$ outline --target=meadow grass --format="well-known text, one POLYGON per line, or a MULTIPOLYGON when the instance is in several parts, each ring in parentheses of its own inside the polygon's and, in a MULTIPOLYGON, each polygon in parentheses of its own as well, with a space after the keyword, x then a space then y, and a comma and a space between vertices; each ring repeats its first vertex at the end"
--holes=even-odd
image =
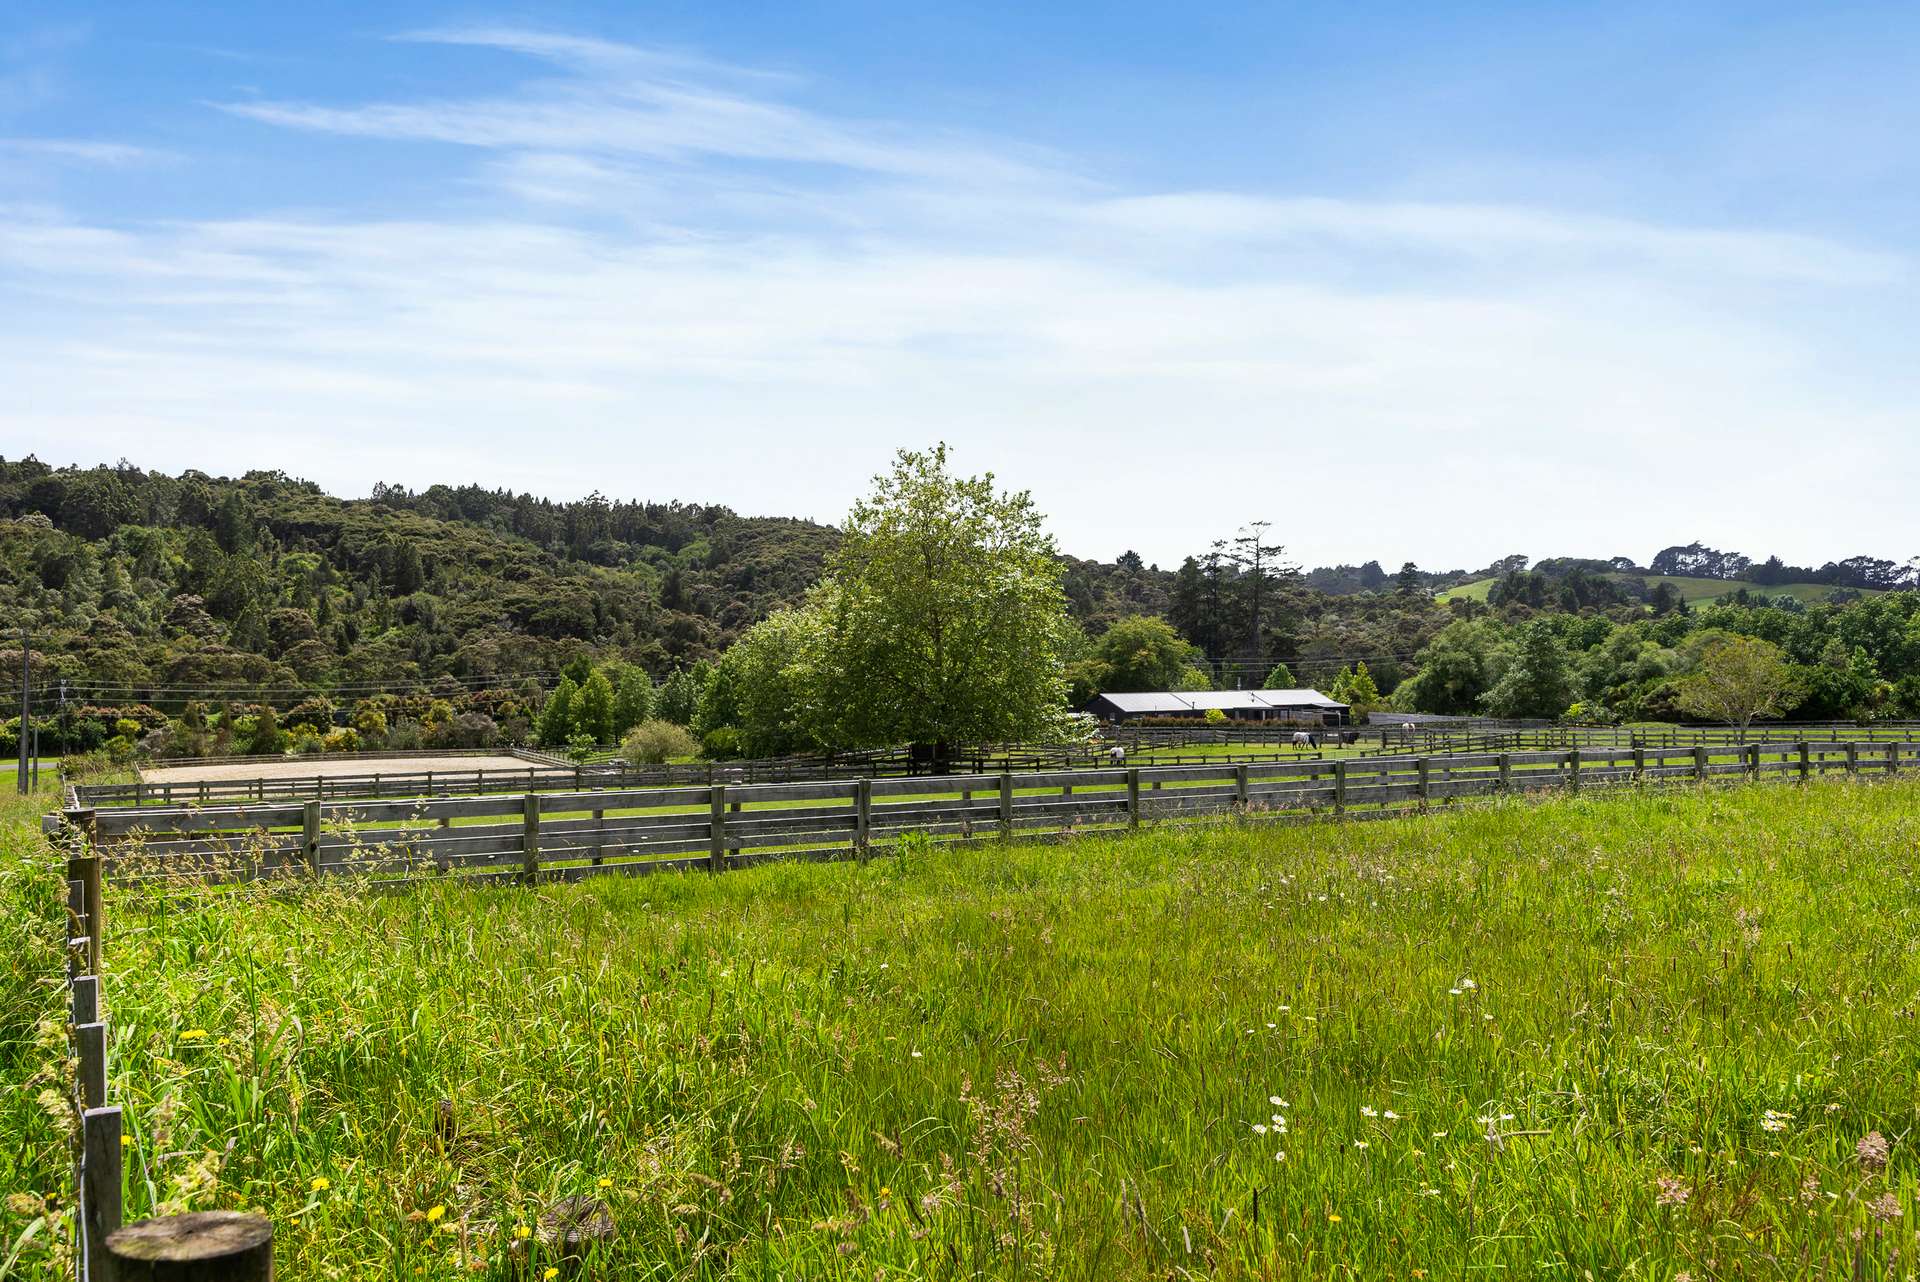
MULTIPOLYGON (((945 848, 920 841, 868 865, 800 865, 505 890, 440 881, 372 897, 345 883, 292 892, 109 892, 107 961, 114 1097, 127 1108, 129 1215, 220 1205, 259 1207, 274 1219, 283 1278, 545 1277, 540 1217, 568 1196, 604 1200, 619 1231, 582 1275, 616 1278, 1675 1277, 1905 1276, 1914 1256, 1919 967, 1914 951, 1920 787, 1828 779, 1804 786, 1653 790, 1474 805, 1425 818, 1291 828, 1224 822, 1070 841, 945 848)), ((28 1082, 3 1114, 21 1132, 5 1243, 25 1276, 56 1267, 33 1207, 64 1186, 53 1125, 28 1082)), ((59 961, 23 926, 9 990, 8 1035, 33 1026, 32 966, 59 961)), ((26 840, 9 827, 10 892, 57 894, 55 879, 13 870, 26 840)), ((43 1024, 12 1073, 38 1071, 60 1035, 43 1024)))

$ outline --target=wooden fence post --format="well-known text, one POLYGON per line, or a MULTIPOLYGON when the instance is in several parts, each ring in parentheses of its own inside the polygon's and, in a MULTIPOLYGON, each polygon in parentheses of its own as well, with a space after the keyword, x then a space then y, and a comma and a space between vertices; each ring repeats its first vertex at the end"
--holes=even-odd
POLYGON ((273 1277, 272 1226, 265 1217, 237 1211, 217 1210, 143 1220, 119 1229, 106 1240, 106 1255, 112 1262, 111 1276, 118 1282, 270 1282, 273 1277))
POLYGON ((1138 828, 1141 817, 1140 782, 1139 767, 1129 767, 1126 772, 1127 786, 1127 811, 1129 828, 1138 828))
POLYGON ((854 842, 857 856, 863 863, 870 857, 870 843, 872 778, 862 776, 856 782, 854 821, 854 842))
POLYGON ((1761 745, 1757 743, 1746 746, 1745 753, 1747 757, 1747 773, 1750 780, 1755 782, 1759 779, 1761 771, 1761 745))
POLYGON ((1811 777, 1810 744, 1804 739, 1798 742, 1798 767, 1800 780, 1804 782, 1811 777))
POLYGON ((1235 807, 1243 815, 1250 809, 1250 790, 1249 767, 1243 764, 1235 766, 1235 807))
POLYGON ((529 792, 523 795, 522 810, 523 829, 522 838, 522 874, 527 883, 537 879, 538 867, 540 813, 540 800, 536 794, 529 792))
POLYGON ((1334 812, 1338 815, 1345 813, 1347 802, 1348 780, 1348 762, 1346 758, 1336 759, 1334 766, 1334 812))
POLYGON ((1010 839, 1013 834, 1013 783, 1011 773, 1004 772, 999 775, 999 822, 1000 834, 1003 839, 1010 839))
POLYGON ((101 974, 104 931, 103 863, 98 842, 97 816, 91 811, 85 811, 84 830, 87 842, 87 855, 81 862, 82 895, 87 927, 87 974, 101 974))
POLYGON ((590 813, 595 825, 594 834, 593 855, 591 861, 592 866, 602 866, 604 862, 605 816, 605 809, 595 809, 590 813))
POLYGON ((726 865, 727 824, 726 817, 726 785, 715 784, 710 787, 709 856, 709 870, 716 874, 724 872, 726 865))
POLYGON ((1431 794, 1431 781, 1430 758, 1423 756, 1417 759, 1416 764, 1418 775, 1418 795, 1421 808, 1426 808, 1430 802, 1431 794))
POLYGON ((311 871, 317 874, 319 870, 319 857, 321 826, 321 804, 317 801, 309 801, 303 804, 303 850, 305 859, 311 871))
POLYGON ((1696 781, 1703 782, 1708 778, 1708 748, 1702 743, 1697 743, 1694 748, 1694 777, 1696 781))
POLYGON ((70 1023, 76 1028, 97 1022, 99 1009, 98 976, 86 975, 74 978, 70 988, 70 1023))
POLYGON ((79 1067, 80 1098, 84 1109, 102 1109, 106 1102, 106 1027, 103 1022, 95 1021, 77 1026, 73 1029, 79 1067))
POLYGON ((80 1202, 80 1237, 91 1277, 108 1277, 106 1241, 122 1224, 122 1112, 118 1106, 87 1109, 82 1115, 80 1202))
POLYGON ((1859 770, 1859 762, 1858 743, 1850 741, 1846 746, 1846 772, 1850 775, 1857 775, 1859 770))
POLYGON ((1498 769, 1499 773, 1498 790, 1503 794, 1512 791, 1512 764, 1510 752, 1501 752, 1498 756, 1498 769))
POLYGON ((1645 783, 1646 759, 1646 749, 1636 738, 1633 748, 1633 782, 1640 783, 1645 783))
POLYGON ((1581 772, 1580 751, 1577 746, 1569 750, 1567 755, 1569 771, 1568 782, 1569 794, 1578 796, 1581 786, 1581 772))

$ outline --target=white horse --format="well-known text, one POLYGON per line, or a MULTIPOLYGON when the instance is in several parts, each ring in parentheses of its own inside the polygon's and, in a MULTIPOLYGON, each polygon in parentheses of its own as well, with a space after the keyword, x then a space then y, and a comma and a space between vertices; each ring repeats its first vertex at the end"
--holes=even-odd
POLYGON ((1300 731, 1292 734, 1292 745, 1296 748, 1318 747, 1315 736, 1309 732, 1300 731))

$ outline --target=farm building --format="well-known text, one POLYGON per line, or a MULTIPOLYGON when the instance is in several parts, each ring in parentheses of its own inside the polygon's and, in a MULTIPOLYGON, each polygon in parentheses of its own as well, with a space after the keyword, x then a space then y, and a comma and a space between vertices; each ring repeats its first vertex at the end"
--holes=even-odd
POLYGON ((1098 695, 1082 709, 1104 721, 1121 722, 1146 718, 1200 718, 1210 709, 1218 708, 1234 721, 1274 721, 1305 725, 1339 725, 1347 723, 1349 705, 1341 704, 1314 689, 1261 689, 1232 691, 1111 693, 1098 695))

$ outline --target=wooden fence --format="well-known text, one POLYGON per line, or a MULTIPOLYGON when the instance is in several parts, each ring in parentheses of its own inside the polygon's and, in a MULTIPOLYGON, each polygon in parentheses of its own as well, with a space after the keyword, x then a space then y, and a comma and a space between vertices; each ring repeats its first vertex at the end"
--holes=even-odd
POLYGON ((1891 775, 1920 765, 1920 742, 1866 743, 1849 741, 1653 747, 1311 760, 1267 763, 683 787, 597 789, 495 796, 161 808, 75 809, 47 817, 50 830, 76 832, 104 858, 105 874, 126 883, 179 877, 219 881, 271 876, 352 873, 379 879, 456 871, 485 879, 574 880, 597 875, 705 868, 716 872, 782 857, 829 859, 865 856, 875 846, 917 831, 938 840, 1108 829, 1233 812, 1249 816, 1378 815, 1476 796, 1671 780, 1808 779, 1836 772, 1891 775))

